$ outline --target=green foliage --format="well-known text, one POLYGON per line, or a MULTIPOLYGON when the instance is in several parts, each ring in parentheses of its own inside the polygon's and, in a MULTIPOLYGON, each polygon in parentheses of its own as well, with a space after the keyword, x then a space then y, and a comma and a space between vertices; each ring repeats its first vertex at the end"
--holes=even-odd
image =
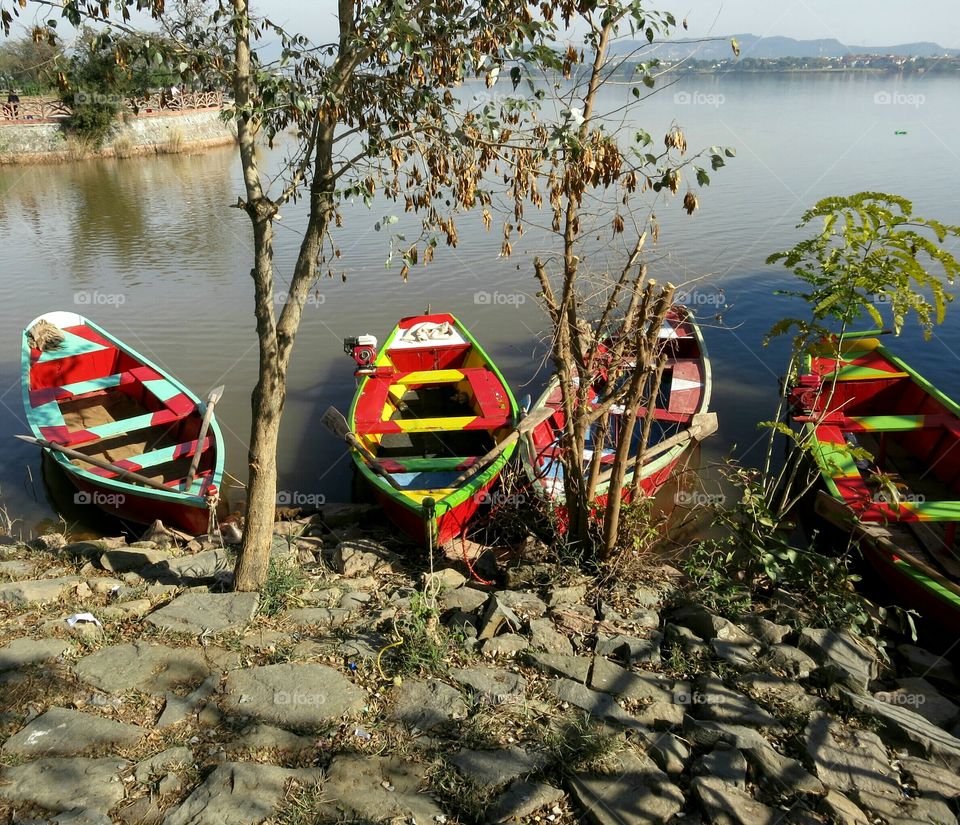
POLYGON ((45 38, 36 41, 31 37, 25 37, 0 43, 0 92, 11 88, 16 89, 20 95, 40 95, 55 88, 59 50, 45 38))
POLYGON ((698 597, 722 612, 742 613, 758 598, 770 598, 782 592, 796 597, 813 624, 872 636, 878 628, 867 601, 853 588, 859 577, 851 571, 846 557, 830 558, 809 547, 797 547, 789 541, 795 525, 771 507, 761 472, 729 465, 723 473, 739 495, 732 508, 716 508, 716 522, 726 533, 722 537, 698 542, 684 568, 698 588, 698 597))
POLYGON ((66 125, 67 130, 93 147, 99 147, 105 140, 119 111, 118 103, 108 99, 100 99, 92 96, 85 98, 70 96, 65 99, 71 106, 72 114, 66 125))
POLYGON ((260 613, 267 616, 274 616, 291 606, 302 604, 297 596, 306 585, 307 579, 304 573, 295 563, 288 559, 280 559, 272 558, 269 564, 267 580, 261 592, 260 605, 260 613))
POLYGON ((412 594, 409 611, 397 620, 397 632, 404 642, 395 649, 396 669, 403 675, 422 672, 441 673, 445 671, 447 666, 446 660, 451 641, 446 630, 440 624, 438 607, 419 592, 412 594))
POLYGON ((913 311, 928 338, 935 323, 941 323, 953 296, 946 291, 960 272, 960 263, 944 246, 946 239, 960 237, 960 228, 913 215, 911 202, 899 196, 876 192, 863 192, 849 196, 834 196, 823 199, 803 215, 799 227, 820 223, 819 232, 788 250, 775 253, 767 259, 768 263, 781 262, 809 287, 808 291, 786 291, 782 293, 804 298, 812 308, 812 323, 789 318, 775 325, 768 338, 796 328, 799 347, 825 334, 824 321, 839 321, 845 328, 867 314, 877 326, 884 323, 876 304, 881 301, 890 305, 895 333, 900 333, 907 316, 913 311))

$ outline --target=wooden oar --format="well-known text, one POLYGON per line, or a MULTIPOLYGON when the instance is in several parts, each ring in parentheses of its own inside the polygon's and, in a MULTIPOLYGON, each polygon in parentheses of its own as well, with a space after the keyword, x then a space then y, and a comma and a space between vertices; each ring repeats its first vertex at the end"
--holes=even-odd
POLYGON ((342 439, 353 449, 358 452, 368 466, 390 484, 395 489, 402 490, 403 488, 390 473, 360 441, 354 432, 350 430, 347 420, 338 410, 331 406, 326 411, 320 421, 330 432, 342 439))
MULTIPOLYGON (((700 441, 716 432, 718 427, 718 421, 716 413, 712 412, 694 414, 688 428, 656 444, 644 451, 643 458, 645 463, 651 459, 677 446, 692 440, 700 441)), ((607 482, 612 476, 612 467, 598 476, 597 483, 607 482)))
POLYGON ((93 457, 68 447, 40 438, 24 435, 16 435, 15 437, 23 441, 62 453, 71 458, 78 459, 93 466, 113 472, 125 480, 129 480, 151 488, 168 492, 176 492, 170 488, 152 479, 98 458, 93 457))
POLYGON ((480 458, 454 480, 451 486, 458 487, 493 463, 509 446, 517 441, 521 435, 528 432, 538 425, 551 417, 555 412, 554 408, 544 407, 522 418, 518 425, 510 433, 485 455, 480 458))
POLYGON ((206 407, 197 441, 197 446, 183 487, 184 491, 189 491, 198 469, 202 451, 202 447, 210 424, 213 417, 214 407, 221 397, 225 388, 223 384, 210 391, 206 403, 206 407))

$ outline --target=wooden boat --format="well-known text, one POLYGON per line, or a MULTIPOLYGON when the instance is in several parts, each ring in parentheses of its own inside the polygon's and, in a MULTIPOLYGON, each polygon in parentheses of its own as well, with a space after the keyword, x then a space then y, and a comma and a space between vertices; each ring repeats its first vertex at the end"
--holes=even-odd
POLYGON ((356 353, 361 379, 348 416, 348 425, 359 441, 360 449, 352 451, 353 460, 387 516, 416 542, 442 545, 461 535, 515 450, 516 402, 503 376, 467 329, 451 314, 432 314, 401 319, 378 352, 367 343, 356 353), (374 466, 363 452, 374 458, 374 466))
POLYGON ((122 518, 142 524, 157 520, 192 534, 207 533, 210 505, 215 505, 223 473, 224 453, 220 428, 212 415, 199 448, 200 458, 188 490, 184 489, 203 428, 205 405, 175 378, 86 318, 71 312, 52 312, 38 317, 24 331, 22 341, 22 391, 26 417, 33 433, 78 489, 77 501, 94 504, 122 518), (32 332, 45 326, 63 340, 44 349, 37 346, 32 332))
MULTIPOLYGON (((654 413, 654 421, 642 466, 640 488, 645 496, 652 496, 676 474, 698 442, 717 430, 716 414, 708 412, 712 389, 711 369, 702 335, 692 315, 685 307, 677 306, 670 310, 660 332, 660 338, 669 359, 663 375, 654 413)), ((523 462, 532 487, 544 499, 553 503, 560 503, 565 496, 560 441, 565 419, 558 377, 554 377, 531 410, 531 416, 544 407, 553 411, 549 417, 520 438, 523 462)), ((596 507, 599 513, 605 508, 609 490, 609 471, 613 463, 623 408, 611 410, 609 433, 603 445, 595 444, 591 433, 583 459, 585 473, 597 448, 603 450, 601 476, 597 486, 596 507)), ((633 473, 631 469, 624 478, 624 501, 630 501, 633 473)), ((601 371, 594 386, 591 401, 596 401, 606 376, 601 371)), ((638 422, 630 455, 635 458, 641 430, 638 422)), ((638 420, 646 414, 646 408, 639 408, 638 420)))
POLYGON ((794 422, 800 425, 812 444, 812 454, 826 487, 817 498, 816 511, 841 529, 852 533, 868 562, 907 608, 912 607, 944 628, 960 635, 960 558, 956 546, 956 525, 960 518, 960 449, 960 406, 888 350, 873 333, 844 335, 838 343, 826 344, 807 357, 792 388, 790 398, 794 422), (869 456, 852 452, 861 447, 869 456))

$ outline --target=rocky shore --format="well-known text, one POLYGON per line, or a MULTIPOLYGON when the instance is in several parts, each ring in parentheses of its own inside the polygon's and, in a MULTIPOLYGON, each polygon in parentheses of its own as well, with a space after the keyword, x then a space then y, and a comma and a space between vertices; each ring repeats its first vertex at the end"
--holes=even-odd
POLYGON ((432 575, 424 558, 403 550, 361 509, 341 505, 310 519, 278 524, 271 581, 261 594, 228 592, 234 552, 208 539, 181 545, 159 528, 132 545, 118 539, 69 543, 60 535, 0 546, 0 821, 14 823, 163 823, 169 825, 275 822, 502 823, 825 823, 956 823, 960 796, 960 717, 958 675, 948 660, 908 643, 891 646, 886 658, 849 633, 806 625, 802 607, 782 605, 732 620, 702 607, 677 570, 658 564, 644 581, 599 581, 558 563, 532 541, 528 558, 501 566, 496 584, 478 582, 463 564, 440 558, 432 575))

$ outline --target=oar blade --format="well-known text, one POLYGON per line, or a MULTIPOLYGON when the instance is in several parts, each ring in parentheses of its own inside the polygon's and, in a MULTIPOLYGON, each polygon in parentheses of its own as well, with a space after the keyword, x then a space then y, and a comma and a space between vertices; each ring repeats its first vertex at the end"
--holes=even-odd
POLYGON ((350 429, 346 419, 335 407, 331 406, 326 410, 321 418, 321 424, 325 427, 332 433, 342 439, 345 439, 350 433, 350 429))
POLYGON ((38 439, 32 436, 26 435, 15 435, 14 437, 24 442, 36 445, 41 443, 38 439))
POLYGON ((207 398, 208 405, 213 405, 219 402, 225 390, 225 385, 221 385, 211 390, 207 398))

